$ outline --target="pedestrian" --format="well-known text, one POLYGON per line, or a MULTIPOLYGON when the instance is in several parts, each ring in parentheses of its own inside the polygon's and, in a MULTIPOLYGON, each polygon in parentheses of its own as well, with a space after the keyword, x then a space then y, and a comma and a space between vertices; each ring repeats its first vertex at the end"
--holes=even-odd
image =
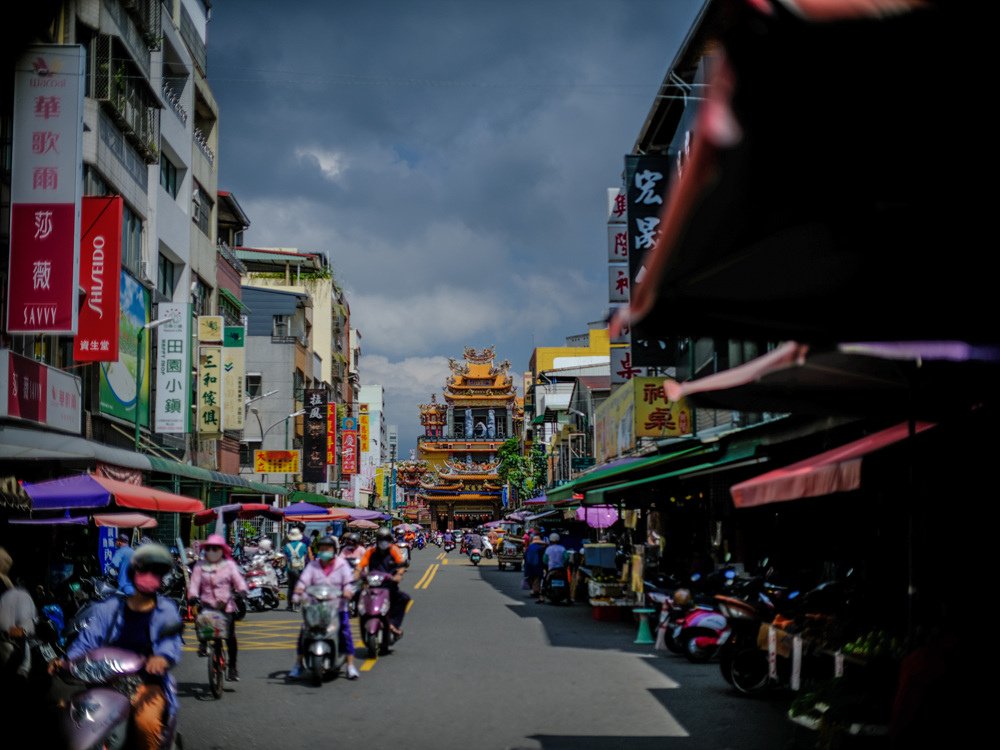
POLYGON ((134 593, 134 587, 128 574, 128 568, 129 562, 134 551, 130 544, 130 536, 124 532, 118 534, 116 541, 116 550, 112 558, 111 565, 117 570, 118 589, 124 594, 128 596, 134 593))
POLYGON ((287 596, 286 609, 291 612, 294 608, 293 597, 295 586, 307 563, 313 559, 312 550, 304 543, 301 529, 293 526, 287 533, 287 540, 282 550, 285 556, 287 580, 287 596))
POLYGON ((532 538, 525 551, 524 558, 524 577, 530 589, 532 597, 539 601, 541 596, 540 587, 542 577, 544 573, 543 562, 543 555, 546 548, 541 536, 536 534, 532 538))

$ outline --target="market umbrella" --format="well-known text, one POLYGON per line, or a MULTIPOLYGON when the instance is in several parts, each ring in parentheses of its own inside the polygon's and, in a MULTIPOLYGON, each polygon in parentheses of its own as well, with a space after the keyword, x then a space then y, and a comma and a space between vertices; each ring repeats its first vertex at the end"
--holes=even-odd
POLYGON ((323 514, 315 514, 285 515, 283 519, 287 522, 292 522, 315 523, 324 521, 343 520, 351 518, 351 516, 345 512, 346 508, 327 508, 323 514))
POLYGON ((103 508, 113 504, 126 508, 150 511, 182 513, 194 513, 204 509, 204 504, 199 500, 140 485, 133 484, 95 475, 78 475, 33 484, 24 482, 22 486, 31 499, 33 510, 61 510, 77 508, 103 508))
POLYGON ((619 519, 619 515, 614 507, 606 505, 599 505, 595 506, 583 507, 577 509, 576 514, 576 519, 580 521, 585 521, 589 527, 600 529, 610 527, 619 519))
POLYGON ((136 528, 157 528, 158 522, 154 517, 139 513, 113 513, 111 514, 94 514, 93 519, 97 527, 136 528))
POLYGON ((379 525, 371 521, 365 520, 356 520, 348 523, 349 528, 362 529, 375 529, 379 528, 379 525))
POLYGON ((309 503, 305 502, 298 502, 287 506, 282 510, 285 517, 291 516, 320 515, 326 514, 330 509, 309 503))

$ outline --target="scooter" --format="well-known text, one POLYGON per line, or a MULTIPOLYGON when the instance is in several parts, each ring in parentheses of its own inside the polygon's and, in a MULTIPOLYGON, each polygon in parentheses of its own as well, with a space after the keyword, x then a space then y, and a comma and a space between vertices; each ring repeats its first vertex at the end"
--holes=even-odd
POLYGON ((443 544, 443 548, 445 553, 449 553, 455 549, 455 543, 452 541, 445 541, 443 544))
POLYGON ((469 554, 469 558, 471 562, 474 566, 478 565, 481 559, 481 554, 479 549, 473 548, 469 554))
POLYGON ((416 542, 416 546, 418 550, 422 550, 425 546, 425 542, 424 538, 421 536, 417 538, 416 542))
POLYGON ((302 607, 305 630, 303 638, 303 667, 312 677, 313 684, 320 686, 327 676, 338 676, 346 661, 346 655, 339 652, 339 635, 341 620, 338 609, 341 593, 328 585, 320 584, 306 587, 306 601, 302 607))
POLYGON ((484 536, 482 544, 482 552, 483 556, 487 559, 493 559, 494 553, 492 546, 488 540, 484 536))
POLYGON ((388 614, 390 607, 390 591, 386 584, 391 577, 389 573, 382 571, 370 571, 366 577, 358 606, 361 633, 370 659, 389 652, 396 639, 389 626, 388 614))
POLYGON ((260 612, 270 609, 276 609, 280 602, 280 591, 276 574, 273 568, 265 563, 259 567, 253 567, 246 572, 246 580, 249 590, 247 598, 249 607, 255 611, 260 612))
POLYGON ((564 602, 569 602, 569 594, 566 568, 561 567, 548 571, 544 579, 541 587, 541 591, 543 598, 553 604, 560 604, 564 602))

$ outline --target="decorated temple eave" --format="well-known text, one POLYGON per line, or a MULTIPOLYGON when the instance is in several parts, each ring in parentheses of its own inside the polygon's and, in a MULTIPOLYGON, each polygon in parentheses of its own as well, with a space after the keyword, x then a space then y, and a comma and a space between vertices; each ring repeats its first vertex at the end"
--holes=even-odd
POLYGON ((445 502, 478 501, 486 503, 491 503, 495 502, 500 498, 496 495, 464 494, 459 494, 455 495, 440 496, 426 495, 420 495, 419 497, 429 502, 445 502))

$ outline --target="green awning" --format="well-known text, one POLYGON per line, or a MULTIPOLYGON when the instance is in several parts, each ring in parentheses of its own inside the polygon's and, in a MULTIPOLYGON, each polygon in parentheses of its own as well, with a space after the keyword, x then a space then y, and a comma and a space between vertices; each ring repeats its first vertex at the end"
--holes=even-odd
POLYGON ((659 454, 603 468, 594 469, 572 481, 545 492, 551 502, 568 499, 576 492, 582 492, 600 482, 611 480, 632 472, 642 472, 653 469, 683 457, 715 452, 717 448, 703 445, 700 443, 669 454, 659 454))
POLYGON ((764 462, 767 458, 755 458, 757 443, 747 443, 727 448, 725 454, 712 461, 708 461, 658 474, 585 491, 584 505, 596 505, 605 504, 617 500, 622 492, 668 479, 696 476, 703 473, 707 474, 724 468, 735 468, 739 465, 764 462))
POLYGON ((246 479, 238 475, 226 474, 159 457, 154 455, 147 455, 152 471, 190 478, 205 482, 249 489, 262 494, 269 494, 288 495, 288 489, 283 486, 262 483, 246 479))
POLYGON ((340 499, 317 493, 299 490, 295 490, 290 492, 287 497, 288 503, 305 502, 323 506, 330 505, 342 507, 353 507, 353 503, 340 499))
POLYGON ((245 312, 252 312, 252 309, 246 305, 243 301, 234 294, 225 288, 220 287, 218 289, 220 296, 238 309, 245 312))
POLYGON ((534 425, 543 424, 545 420, 544 417, 544 413, 533 418, 531 422, 534 425))

